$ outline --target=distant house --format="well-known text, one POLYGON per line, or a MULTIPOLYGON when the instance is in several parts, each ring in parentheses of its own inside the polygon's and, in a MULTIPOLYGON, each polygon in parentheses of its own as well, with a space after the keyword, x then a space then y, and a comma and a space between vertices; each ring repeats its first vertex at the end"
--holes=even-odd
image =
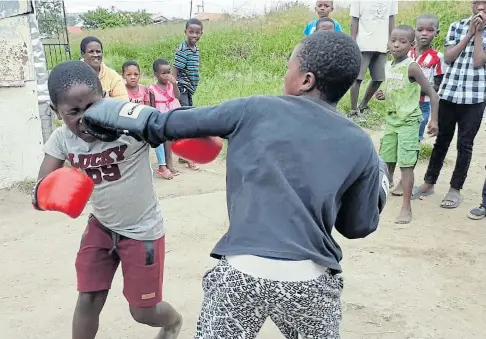
POLYGON ((69 34, 78 34, 83 32, 82 28, 78 26, 68 26, 66 27, 69 34))
POLYGON ((151 14, 152 24, 159 24, 166 23, 170 20, 168 18, 159 13, 151 14))
POLYGON ((228 14, 220 13, 209 13, 204 12, 200 13, 196 13, 194 17, 195 18, 200 20, 201 21, 219 21, 223 20, 228 19, 228 14))

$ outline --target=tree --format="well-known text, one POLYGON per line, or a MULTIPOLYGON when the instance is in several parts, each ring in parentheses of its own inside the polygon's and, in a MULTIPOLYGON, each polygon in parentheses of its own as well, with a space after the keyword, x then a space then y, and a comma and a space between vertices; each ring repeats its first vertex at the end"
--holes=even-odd
POLYGON ((34 3, 36 3, 37 18, 40 32, 43 36, 50 38, 57 38, 63 35, 65 28, 63 5, 63 0, 38 0, 34 3))
POLYGON ((121 27, 133 25, 147 25, 152 22, 151 17, 145 10, 133 12, 117 10, 114 6, 108 9, 99 7, 95 10, 91 10, 84 14, 80 15, 80 18, 83 22, 84 27, 88 29, 102 29, 114 27, 121 27))

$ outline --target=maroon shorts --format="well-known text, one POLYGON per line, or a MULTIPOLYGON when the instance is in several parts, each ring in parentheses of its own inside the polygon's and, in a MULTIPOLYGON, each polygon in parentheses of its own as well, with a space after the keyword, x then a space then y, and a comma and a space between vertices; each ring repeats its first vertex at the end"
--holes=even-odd
POLYGON ((116 271, 121 261, 124 283, 123 293, 130 305, 136 307, 152 307, 162 301, 162 292, 165 250, 165 237, 152 241, 139 241, 121 236, 105 228, 94 216, 90 215, 87 227, 82 237, 80 248, 76 259, 77 285, 79 293, 109 290, 116 271))

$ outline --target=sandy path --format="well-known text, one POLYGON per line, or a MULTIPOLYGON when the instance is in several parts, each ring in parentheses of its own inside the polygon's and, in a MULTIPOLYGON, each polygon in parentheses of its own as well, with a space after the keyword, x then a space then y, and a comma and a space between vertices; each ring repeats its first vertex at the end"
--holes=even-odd
MULTIPOLYGON (((464 192, 466 198, 460 208, 455 210, 442 210, 438 206, 447 186, 452 170, 450 163, 444 170, 435 196, 414 203, 414 222, 408 226, 397 227, 393 222, 400 205, 399 197, 391 199, 383 215, 379 230, 366 240, 350 241, 337 237, 344 250, 344 270, 345 286, 343 298, 344 312, 342 335, 344 339, 372 338, 395 339, 413 338, 456 339, 486 338, 484 319, 486 312, 486 295, 484 291, 486 276, 486 250, 483 244, 486 234, 486 221, 471 221, 465 216, 470 207, 478 203, 485 174, 486 134, 483 127, 476 141, 474 158, 464 192)), ((0 338, 70 339, 71 318, 76 298, 74 260, 86 219, 71 220, 61 214, 36 212, 31 209, 28 197, 18 192, 0 192, 0 338)), ((202 296, 201 276, 215 262, 207 255, 227 227, 224 163, 214 163, 197 173, 187 171, 172 181, 157 180, 157 188, 166 218, 167 234, 167 262, 164 290, 165 298, 176 306, 185 316, 185 324, 180 339, 192 339, 202 296)), ((99 339, 152 338, 156 330, 135 323, 130 317, 126 302, 121 293, 121 276, 118 272, 108 301, 102 314, 99 339)), ((272 324, 266 324, 258 338, 272 339, 279 337, 272 324)), ((417 170, 417 180, 423 177, 425 164, 421 164, 417 170)), ((456 158, 452 149, 450 158, 456 158)))

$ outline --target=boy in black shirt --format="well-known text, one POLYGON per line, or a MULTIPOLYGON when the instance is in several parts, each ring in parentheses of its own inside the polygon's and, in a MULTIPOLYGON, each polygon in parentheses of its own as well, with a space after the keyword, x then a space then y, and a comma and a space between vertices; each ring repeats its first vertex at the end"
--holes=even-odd
POLYGON ((220 262, 203 277, 204 300, 197 327, 196 338, 254 338, 267 318, 271 318, 287 338, 297 339, 299 333, 306 338, 338 338, 341 315, 340 297, 343 285, 340 262, 343 254, 331 234, 333 227, 348 239, 363 238, 376 230, 388 190, 385 166, 377 154, 371 140, 361 128, 337 112, 335 106, 357 78, 360 68, 360 50, 348 35, 336 32, 316 32, 303 40, 295 49, 289 61, 284 86, 284 96, 257 96, 232 100, 217 106, 186 109, 160 114, 152 108, 130 104, 120 104, 112 100, 101 100, 86 111, 84 121, 90 133, 100 138, 109 137, 116 131, 127 131, 156 145, 169 140, 217 135, 228 140, 227 165, 227 200, 230 224, 229 229, 210 254, 220 262))

